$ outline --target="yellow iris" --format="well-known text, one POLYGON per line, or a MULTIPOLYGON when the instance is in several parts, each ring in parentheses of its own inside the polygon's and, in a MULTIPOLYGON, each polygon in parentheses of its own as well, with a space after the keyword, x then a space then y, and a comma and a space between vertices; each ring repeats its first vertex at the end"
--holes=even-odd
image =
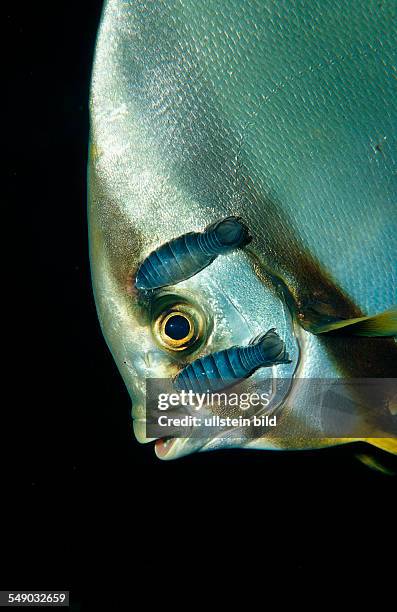
POLYGON ((178 352, 195 349, 203 342, 207 328, 207 323, 206 318, 201 308, 191 302, 174 295, 175 296, 167 296, 167 300, 157 305, 153 313, 152 324, 152 332, 155 340, 163 349, 174 352, 178 352))

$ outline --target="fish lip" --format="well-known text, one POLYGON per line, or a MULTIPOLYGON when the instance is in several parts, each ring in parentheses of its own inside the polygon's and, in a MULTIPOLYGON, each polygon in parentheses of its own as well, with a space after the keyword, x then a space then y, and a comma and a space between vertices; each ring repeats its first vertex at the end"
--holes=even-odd
POLYGON ((153 446, 156 457, 161 460, 168 460, 177 457, 168 456, 175 445, 180 438, 168 436, 162 436, 150 438, 146 437, 146 419, 138 418, 133 418, 133 426, 135 438, 139 444, 150 444, 154 443, 153 446), (144 431, 137 429, 135 423, 140 423, 143 425, 144 431))
POLYGON ((155 437, 151 438, 147 437, 146 432, 146 422, 147 422, 146 418, 132 417, 133 430, 136 440, 141 444, 145 444, 150 443, 159 439, 155 437))
POLYGON ((157 438, 154 444, 154 450, 157 458, 162 460, 166 460, 169 452, 172 448, 176 442, 177 438, 167 437, 157 438))
MULTIPOLYGON (((168 436, 161 436, 150 438, 146 436, 146 418, 132 417, 134 433, 137 442, 141 444, 149 444, 154 443, 154 451, 158 459, 163 460, 169 460, 179 458, 186 454, 190 454, 190 452, 180 452, 183 450, 183 446, 186 445, 190 438, 183 438, 168 436), (137 422, 141 424, 140 430, 136 427, 137 422), (166 446, 166 452, 163 452, 165 444, 166 446), (177 454, 173 453, 175 452, 177 446, 177 454)), ((195 448, 195 453, 205 448, 207 440, 205 440, 202 445, 195 448)))
MULTIPOLYGON (((154 443, 156 455, 161 459, 164 459, 166 454, 157 453, 156 448, 156 443, 158 447, 162 443, 172 440, 176 442, 179 438, 168 436, 146 437, 146 427, 147 419, 139 417, 132 417, 133 425, 133 429, 135 438, 139 444, 149 444, 154 443)), ((169 447, 168 452, 171 447, 169 447)))

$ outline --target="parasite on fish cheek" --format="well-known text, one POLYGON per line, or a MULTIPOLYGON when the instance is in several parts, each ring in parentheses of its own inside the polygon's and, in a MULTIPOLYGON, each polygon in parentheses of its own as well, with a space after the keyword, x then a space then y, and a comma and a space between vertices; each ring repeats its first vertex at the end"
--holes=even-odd
POLYGON ((197 392, 203 392, 207 390, 218 391, 233 385, 249 377, 260 367, 269 367, 279 364, 291 364, 284 341, 280 338, 275 329, 273 328, 252 339, 248 346, 236 346, 204 356, 193 361, 181 370, 175 380, 176 389, 197 392))
POLYGON ((186 352, 190 353, 194 350, 201 346, 208 336, 209 327, 208 320, 200 306, 179 295, 171 294, 166 294, 156 298, 152 306, 151 313, 151 320, 152 332, 154 339, 159 346, 166 351, 179 353, 186 352))

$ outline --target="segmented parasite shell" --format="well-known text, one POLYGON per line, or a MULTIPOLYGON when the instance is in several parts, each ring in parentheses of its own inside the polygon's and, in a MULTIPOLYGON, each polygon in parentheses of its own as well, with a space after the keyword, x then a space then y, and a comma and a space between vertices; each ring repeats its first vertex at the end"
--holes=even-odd
POLYGON ((235 346, 197 359, 185 367, 178 375, 174 385, 180 390, 191 390, 195 392, 204 392, 208 390, 218 391, 232 385, 249 376, 260 367, 267 367, 282 363, 290 362, 284 343, 273 328, 258 337, 253 339, 249 345, 241 347, 235 346))
POLYGON ((193 232, 185 234, 161 245, 158 249, 149 254, 139 267, 136 277, 135 286, 141 290, 150 290, 176 284, 193 276, 213 262, 217 256, 228 253, 247 244, 251 239, 246 226, 239 218, 231 216, 211 224, 204 232, 193 232))

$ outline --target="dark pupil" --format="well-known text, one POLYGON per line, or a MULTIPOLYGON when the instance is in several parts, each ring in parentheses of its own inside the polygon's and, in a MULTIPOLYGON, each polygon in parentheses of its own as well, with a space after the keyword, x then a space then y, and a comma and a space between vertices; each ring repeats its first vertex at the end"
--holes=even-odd
POLYGON ((168 320, 165 326, 165 334, 169 337, 174 340, 180 340, 184 338, 188 335, 190 328, 188 320, 184 317, 179 315, 175 315, 168 320))

